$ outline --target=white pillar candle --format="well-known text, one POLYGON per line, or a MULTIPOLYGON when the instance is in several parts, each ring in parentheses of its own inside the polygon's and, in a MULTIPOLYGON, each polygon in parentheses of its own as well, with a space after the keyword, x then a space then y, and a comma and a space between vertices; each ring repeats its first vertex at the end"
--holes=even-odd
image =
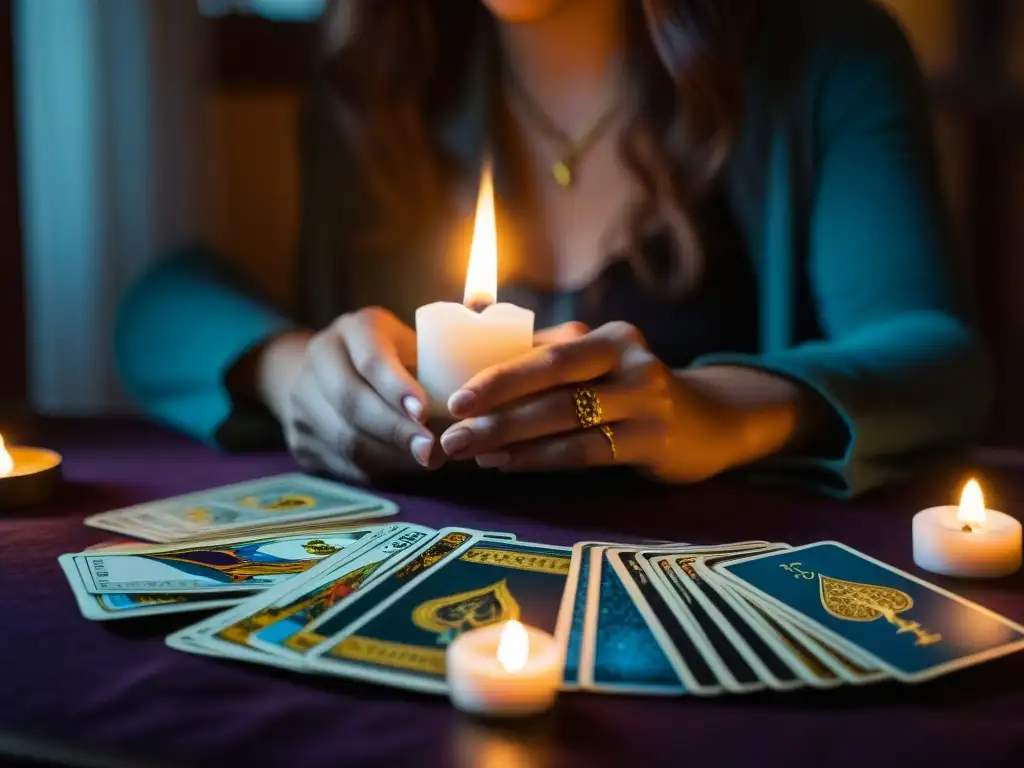
POLYGON ((921 568, 941 575, 974 578, 993 578, 1012 574, 1020 568, 1022 560, 1022 525, 1018 520, 1001 512, 986 509, 980 485, 972 479, 965 486, 959 506, 942 506, 926 509, 916 514, 912 522, 914 562, 921 568))
POLYGON ((479 191, 463 304, 439 302, 420 307, 416 311, 417 351, 417 375, 429 398, 428 409, 434 417, 450 415, 446 404, 450 396, 481 370, 529 351, 533 347, 534 312, 506 303, 497 303, 497 241, 494 206, 493 186, 489 165, 484 172, 479 191))
POLYGON ((450 644, 446 653, 446 674, 451 700, 457 708, 470 714, 493 717, 522 717, 538 714, 547 710, 553 705, 563 677, 563 657, 559 644, 551 635, 516 621, 508 621, 463 633, 450 644))

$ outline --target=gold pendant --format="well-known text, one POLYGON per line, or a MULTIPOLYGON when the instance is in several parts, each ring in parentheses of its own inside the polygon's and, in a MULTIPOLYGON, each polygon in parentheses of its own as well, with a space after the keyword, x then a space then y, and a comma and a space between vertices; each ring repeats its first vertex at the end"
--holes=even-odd
POLYGON ((557 184, 564 189, 572 187, 574 180, 573 170, 569 160, 565 159, 559 159, 551 168, 552 176, 557 184))

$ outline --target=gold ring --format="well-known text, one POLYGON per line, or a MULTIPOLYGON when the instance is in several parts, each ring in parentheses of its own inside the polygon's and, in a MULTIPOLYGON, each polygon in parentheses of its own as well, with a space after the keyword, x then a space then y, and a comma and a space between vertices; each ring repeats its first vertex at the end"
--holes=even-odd
POLYGON ((617 457, 617 452, 613 429, 608 425, 600 425, 599 429, 603 435, 607 438, 611 452, 612 461, 614 462, 617 457))
POLYGON ((602 409, 599 397, 592 388, 585 386, 578 386, 574 393, 574 399, 577 417, 582 428, 586 429, 600 425, 602 420, 602 409))

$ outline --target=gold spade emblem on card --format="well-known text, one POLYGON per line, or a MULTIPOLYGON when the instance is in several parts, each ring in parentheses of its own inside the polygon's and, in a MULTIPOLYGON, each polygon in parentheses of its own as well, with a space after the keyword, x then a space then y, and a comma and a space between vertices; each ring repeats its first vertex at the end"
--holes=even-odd
POLYGON ((303 545, 303 549, 309 554, 320 557, 327 557, 340 551, 341 547, 329 544, 322 539, 313 539, 303 545))
POLYGON ((897 634, 911 634, 916 646, 927 646, 941 642, 943 635, 929 631, 916 621, 898 616, 914 606, 913 597, 899 589, 836 579, 819 574, 821 604, 830 615, 843 620, 859 622, 870 622, 880 618, 896 628, 897 634))
POLYGON ((829 614, 840 619, 861 622, 868 622, 894 615, 907 610, 914 606, 911 596, 898 589, 835 579, 819 574, 820 584, 820 597, 822 605, 829 614))
POLYGON ((464 631, 507 620, 520 619, 520 609, 505 580, 496 583, 479 589, 433 599, 422 603, 413 610, 411 618, 415 625, 424 630, 438 635, 437 643, 447 645, 464 631))
POLYGON ((281 511, 302 509, 315 507, 317 502, 314 497, 302 494, 286 494, 267 499, 256 496, 246 496, 239 501, 243 506, 266 511, 281 511))

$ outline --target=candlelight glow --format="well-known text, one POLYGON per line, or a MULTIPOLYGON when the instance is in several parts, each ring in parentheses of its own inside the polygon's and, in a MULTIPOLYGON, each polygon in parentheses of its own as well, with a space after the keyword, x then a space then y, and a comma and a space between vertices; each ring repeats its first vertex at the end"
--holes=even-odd
POLYGON ((4 477, 13 472, 14 466, 13 458, 7 450, 2 435, 0 435, 0 477, 4 477))
POLYGON ((526 629, 519 621, 510 620, 502 630, 497 651, 497 659, 507 673, 518 673, 525 666, 529 653, 529 639, 526 629))
POLYGON ((979 483, 972 478, 965 486, 963 490, 957 515, 958 521, 973 528, 979 527, 985 523, 986 517, 986 509, 983 494, 979 483))
POLYGON ((484 167, 479 190, 468 269, 465 283, 464 304, 470 307, 487 306, 495 303, 497 291, 497 241, 492 173, 489 161, 484 167))

